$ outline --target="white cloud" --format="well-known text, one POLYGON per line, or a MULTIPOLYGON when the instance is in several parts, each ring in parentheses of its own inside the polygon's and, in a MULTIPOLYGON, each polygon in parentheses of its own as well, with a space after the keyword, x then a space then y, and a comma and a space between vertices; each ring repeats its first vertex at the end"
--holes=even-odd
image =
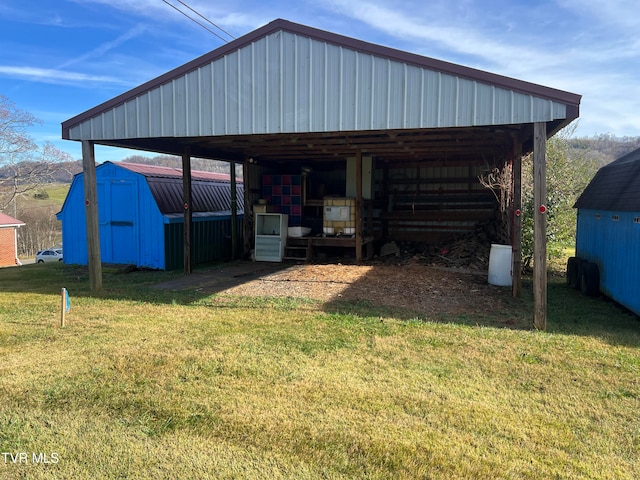
POLYGON ((90 86, 87 82, 93 84, 97 83, 117 85, 129 85, 129 83, 117 78, 108 76, 91 75, 77 72, 71 72, 58 69, 51 69, 23 66, 14 66, 0 65, 0 75, 2 75, 37 82, 55 84, 67 84, 72 83, 78 86, 90 86))

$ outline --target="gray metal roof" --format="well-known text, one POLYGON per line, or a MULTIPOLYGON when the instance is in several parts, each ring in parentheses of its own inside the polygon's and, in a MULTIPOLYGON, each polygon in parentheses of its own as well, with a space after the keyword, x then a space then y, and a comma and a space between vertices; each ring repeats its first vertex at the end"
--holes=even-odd
MULTIPOLYGON (((160 210, 163 215, 184 212, 182 173, 180 169, 122 162, 118 163, 107 162, 144 176, 152 194, 160 210)), ((230 175, 198 171, 192 171, 192 212, 218 212, 231 210, 231 200, 230 175)), ((243 184, 239 181, 236 185, 237 197, 237 208, 240 213, 244 210, 243 184)))
MULTIPOLYGON (((268 135, 343 132, 354 137, 358 132, 405 131, 466 127, 504 126, 546 122, 556 130, 578 116, 580 96, 566 92, 365 42, 282 20, 276 20, 195 60, 64 122, 62 126, 63 139, 90 140, 103 144, 170 152, 183 148, 175 140, 209 138, 208 144, 194 145, 195 155, 226 154, 229 159, 242 148, 245 156, 257 154, 261 149, 246 147, 257 136, 265 135, 264 140, 273 141, 268 135), (218 140, 223 137, 238 138, 239 142, 228 148, 218 140)), ((317 145, 315 139, 303 139, 305 145, 317 145)))
POLYGON ((637 149, 600 169, 575 203, 574 208, 593 210, 640 212, 640 149, 637 149))

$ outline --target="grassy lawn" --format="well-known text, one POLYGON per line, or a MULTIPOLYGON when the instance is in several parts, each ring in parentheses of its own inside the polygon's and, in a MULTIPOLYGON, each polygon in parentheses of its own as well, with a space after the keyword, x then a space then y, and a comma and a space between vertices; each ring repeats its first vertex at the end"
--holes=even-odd
MULTIPOLYGON (((468 317, 426 318, 419 313, 380 311, 365 303, 324 305, 314 300, 239 298, 155 290, 148 285, 170 277, 170 273, 105 271, 105 290, 95 297, 88 294, 86 272, 72 266, 46 264, 0 270, 0 453, 0 478, 129 478, 203 478, 310 479, 322 478, 537 479, 640 479, 640 350, 640 322, 608 301, 582 297, 558 276, 550 277, 548 332, 499 327, 489 313, 479 321, 468 317), (72 308, 65 328, 59 328, 60 289, 64 285, 71 293, 72 308)), ((525 283, 522 316, 532 316, 531 286, 525 283)))

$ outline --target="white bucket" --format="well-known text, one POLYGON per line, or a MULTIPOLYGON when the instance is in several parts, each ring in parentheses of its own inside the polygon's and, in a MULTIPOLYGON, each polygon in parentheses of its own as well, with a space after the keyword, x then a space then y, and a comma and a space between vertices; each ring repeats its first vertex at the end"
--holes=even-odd
POLYGON ((488 283, 497 286, 512 286, 512 247, 508 245, 491 244, 491 248, 489 262, 488 279, 488 283))

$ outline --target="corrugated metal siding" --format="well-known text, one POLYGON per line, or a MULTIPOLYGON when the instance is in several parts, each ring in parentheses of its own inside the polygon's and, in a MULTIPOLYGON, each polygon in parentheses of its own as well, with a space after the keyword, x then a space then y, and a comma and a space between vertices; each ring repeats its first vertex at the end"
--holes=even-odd
MULTIPOLYGON (((219 184, 214 188, 202 182, 195 182, 192 185, 192 199, 194 211, 228 211, 232 210, 231 205, 231 193, 230 184, 219 184), (215 206, 217 210, 212 210, 210 206, 215 206)), ((244 188, 243 184, 236 184, 236 197, 237 211, 241 213, 244 209, 244 188)))
MULTIPOLYGON (((231 191, 229 183, 202 182, 195 180, 192 184, 192 212, 214 212, 231 210, 231 191)), ((184 212, 183 191, 182 179, 156 178, 147 178, 147 182, 160 210, 164 214, 184 212)), ((242 183, 236 184, 237 198, 237 208, 239 212, 244 211, 244 187, 242 183)))
MULTIPOLYGON (((232 254, 231 229, 231 216, 226 216, 210 220, 194 221, 192 235, 192 261, 194 265, 229 260, 232 254)), ((183 248, 184 234, 184 223, 171 223, 164 226, 165 248, 165 270, 173 270, 183 268, 184 262, 184 252, 183 248)), ((236 225, 237 241, 236 251, 241 252, 243 247, 243 217, 238 215, 236 225)))
POLYGON ((72 140, 96 140, 157 137, 215 136, 219 135, 449 127, 545 122, 567 118, 567 108, 565 104, 380 57, 288 32, 278 30, 201 67, 71 128, 69 135, 72 140))
POLYGON ((640 316, 640 212, 632 212, 579 209, 578 214, 576 249, 576 256, 588 260, 597 264, 600 271, 600 289, 603 293, 636 313, 640 316))

